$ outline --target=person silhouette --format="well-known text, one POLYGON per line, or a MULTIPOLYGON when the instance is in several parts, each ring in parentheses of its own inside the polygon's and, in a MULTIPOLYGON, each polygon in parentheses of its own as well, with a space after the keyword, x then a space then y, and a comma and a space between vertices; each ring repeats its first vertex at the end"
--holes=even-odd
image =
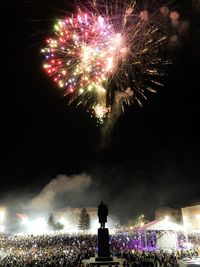
POLYGON ((107 221, 108 212, 108 208, 103 202, 102 200, 100 204, 98 207, 98 211, 99 223, 101 224, 101 228, 105 228, 105 224, 107 221))

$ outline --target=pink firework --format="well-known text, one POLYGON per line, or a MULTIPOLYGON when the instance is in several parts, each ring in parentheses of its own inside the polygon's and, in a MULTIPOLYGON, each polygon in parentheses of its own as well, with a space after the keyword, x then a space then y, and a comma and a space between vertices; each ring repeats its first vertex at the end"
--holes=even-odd
MULTIPOLYGON (((158 28, 159 23, 154 24, 149 21, 150 15, 146 9, 138 12, 136 8, 136 2, 132 2, 124 4, 116 0, 109 4, 100 5, 95 1, 91 6, 91 11, 84 12, 78 7, 78 12, 70 17, 59 20, 54 27, 54 32, 51 37, 46 40, 46 47, 41 50, 45 55, 43 67, 47 73, 60 88, 64 91, 64 95, 70 95, 70 103, 74 101, 78 105, 82 104, 88 108, 101 122, 110 115, 112 108, 113 101, 117 101, 117 104, 123 108, 123 104, 129 104, 135 100, 141 105, 140 97, 146 98, 145 91, 157 92, 154 87, 162 85, 159 80, 162 73, 162 66, 166 65, 170 62, 162 59, 159 55, 160 47, 166 42, 167 36, 158 28)), ((159 9, 159 18, 164 17, 163 13, 163 9, 159 9)))

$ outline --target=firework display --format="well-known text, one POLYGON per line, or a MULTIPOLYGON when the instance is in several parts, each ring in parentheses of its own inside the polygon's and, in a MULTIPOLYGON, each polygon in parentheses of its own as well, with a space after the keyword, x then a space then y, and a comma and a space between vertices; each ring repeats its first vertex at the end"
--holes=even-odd
POLYGON ((69 103, 73 102, 77 105, 83 104, 101 123, 111 114, 113 102, 123 109, 123 104, 129 104, 134 101, 142 106, 142 98, 146 98, 146 91, 156 92, 158 86, 162 86, 160 79, 163 73, 164 66, 168 64, 169 60, 165 59, 160 56, 160 51, 167 41, 167 37, 164 31, 159 26, 161 21, 166 21, 166 13, 168 9, 161 7, 152 8, 152 21, 150 10, 145 9, 139 5, 136 1, 131 2, 114 0, 108 3, 92 2, 88 8, 84 7, 77 7, 77 12, 66 18, 58 20, 54 27, 53 36, 46 39, 46 46, 41 51, 45 56, 43 67, 47 73, 62 90, 64 95, 69 95, 70 100, 69 103))

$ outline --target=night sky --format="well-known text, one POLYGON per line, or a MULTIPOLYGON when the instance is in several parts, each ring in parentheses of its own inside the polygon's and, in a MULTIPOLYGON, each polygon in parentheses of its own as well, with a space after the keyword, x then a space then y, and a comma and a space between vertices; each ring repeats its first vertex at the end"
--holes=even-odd
MULTIPOLYGON (((101 149, 101 129, 94 118, 91 118, 84 108, 77 108, 73 105, 69 106, 67 101, 42 70, 42 57, 39 50, 44 46, 43 40, 48 36, 56 19, 64 16, 63 10, 71 11, 73 8, 67 1, 35 0, 22 2, 18 1, 8 2, 2 10, 3 21, 1 25, 1 60, 1 106, 1 170, 0 203, 5 203, 11 198, 19 198, 23 195, 36 195, 48 182, 59 174, 73 175, 85 172, 91 175, 95 184, 93 194, 99 197, 90 199, 89 195, 83 198, 87 205, 96 206, 102 198, 116 214, 128 218, 143 212, 153 219, 154 209, 164 206, 179 208, 200 201, 200 160, 199 103, 200 51, 200 14, 194 9, 189 9, 187 3, 192 1, 181 1, 182 4, 174 5, 180 8, 185 19, 190 21, 189 31, 181 41, 180 47, 170 51, 175 63, 171 68, 170 75, 165 80, 165 87, 161 88, 155 96, 150 94, 142 109, 136 105, 126 109, 126 113, 121 116, 114 127, 109 145, 101 149)), ((63 197, 63 205, 84 205, 74 193, 73 198, 63 197)))

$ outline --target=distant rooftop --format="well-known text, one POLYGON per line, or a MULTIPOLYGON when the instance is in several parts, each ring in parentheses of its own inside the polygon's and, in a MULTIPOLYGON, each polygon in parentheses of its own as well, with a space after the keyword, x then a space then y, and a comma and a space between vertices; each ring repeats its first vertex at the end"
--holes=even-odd
POLYGON ((181 209, 187 208, 191 208, 198 207, 198 205, 200 209, 200 202, 187 206, 185 206, 181 209))

